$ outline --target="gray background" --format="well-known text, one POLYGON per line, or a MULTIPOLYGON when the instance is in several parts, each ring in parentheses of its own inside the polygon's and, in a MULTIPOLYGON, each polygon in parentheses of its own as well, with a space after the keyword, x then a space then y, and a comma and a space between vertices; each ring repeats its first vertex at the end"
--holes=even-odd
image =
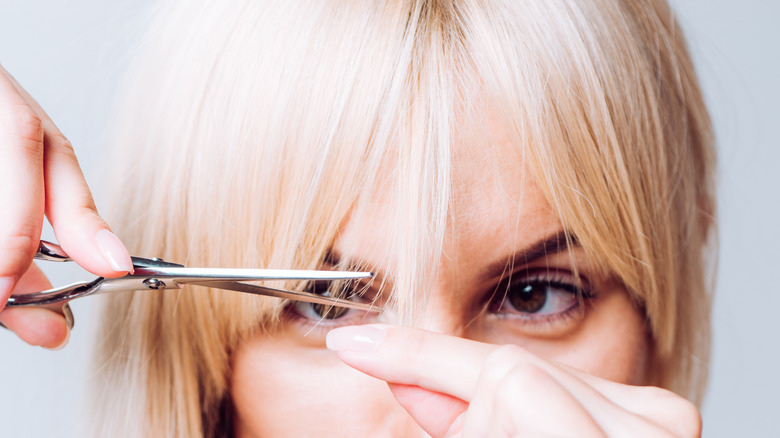
MULTIPOLYGON (((674 0, 693 52, 717 130, 720 152, 719 211, 721 254, 714 314, 715 339, 710 388, 703 409, 706 437, 752 436, 780 436, 780 380, 778 376, 780 320, 779 270, 780 174, 780 80, 780 32, 775 22, 780 18, 780 1, 674 0)), ((0 0, 0 61, 43 106, 66 135, 73 141, 99 206, 106 203, 99 184, 111 176, 98 166, 105 147, 103 132, 115 84, 127 62, 127 50, 135 44, 148 15, 149 0, 96 0, 46 1, 0 0)), ((55 352, 27 346, 10 333, 0 332, 0 437, 82 436, 87 413, 85 406, 92 340, 96 328, 95 299, 73 303, 77 325, 67 349, 55 352)), ((86 278, 79 271, 46 266, 55 285, 86 278)))

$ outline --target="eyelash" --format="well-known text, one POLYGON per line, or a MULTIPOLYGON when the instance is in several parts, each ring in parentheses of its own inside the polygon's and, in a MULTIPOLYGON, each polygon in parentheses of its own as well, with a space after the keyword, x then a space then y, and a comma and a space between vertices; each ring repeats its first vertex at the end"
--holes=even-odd
MULTIPOLYGON (((378 312, 370 312, 346 308, 308 303, 300 301, 290 302, 286 308, 286 314, 291 320, 307 329, 307 333, 323 334, 336 327, 364 323, 379 316, 378 312), (320 316, 306 315, 311 312, 320 316), (345 316, 339 316, 340 311, 345 316), (335 318, 328 317, 335 314, 335 318), (314 310, 317 308, 323 311, 314 310)), ((355 285, 350 293, 338 294, 352 301, 366 303, 371 302, 363 297, 363 292, 367 286, 355 285)), ((330 295, 328 286, 321 286, 319 282, 312 282, 303 290, 310 293, 314 293, 318 290, 325 290, 324 296, 330 295)))
MULTIPOLYGON (((576 277, 567 271, 544 269, 534 269, 516 273, 499 282, 487 300, 487 310, 500 320, 510 320, 514 323, 521 324, 532 331, 541 331, 564 325, 571 320, 583 315, 586 307, 597 295, 591 288, 585 279, 576 277), (544 287, 546 292, 542 305, 546 307, 551 291, 556 291, 560 294, 570 294, 571 304, 563 310, 557 310, 546 313, 525 312, 511 304, 511 294, 516 294, 520 285, 544 287)), ((324 334, 333 328, 341 326, 371 322, 379 317, 379 313, 318 305, 305 302, 290 302, 286 309, 286 315, 294 322, 307 329, 307 333, 324 334), (328 318, 335 313, 336 318, 328 318), (338 312, 343 312, 343 316, 338 316, 338 312), (318 307, 325 311, 316 311, 318 307)), ((327 286, 321 286, 316 282, 309 285, 305 290, 312 292, 319 290, 327 290, 327 286)), ((359 302, 370 302, 357 293, 346 294, 359 302)), ((360 286, 353 289, 360 291, 360 286)))

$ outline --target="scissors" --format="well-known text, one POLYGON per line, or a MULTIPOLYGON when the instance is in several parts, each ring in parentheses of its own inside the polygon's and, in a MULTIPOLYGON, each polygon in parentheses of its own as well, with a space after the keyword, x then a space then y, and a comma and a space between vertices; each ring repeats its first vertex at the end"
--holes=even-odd
MULTIPOLYGON (((70 328, 73 324, 73 316, 67 303, 71 300, 96 294, 127 291, 148 290, 181 289, 184 285, 196 285, 305 302, 370 311, 380 311, 377 307, 367 303, 362 303, 300 291, 292 291, 245 283, 242 281, 285 280, 354 280, 374 277, 371 272, 298 270, 257 269, 188 268, 181 264, 171 263, 158 258, 131 257, 135 273, 117 278, 107 278, 99 277, 91 281, 80 282, 61 287, 28 294, 10 295, 6 306, 40 306, 59 303, 64 303, 63 312, 70 328)), ((66 262, 74 261, 56 244, 41 240, 35 260, 66 262)))

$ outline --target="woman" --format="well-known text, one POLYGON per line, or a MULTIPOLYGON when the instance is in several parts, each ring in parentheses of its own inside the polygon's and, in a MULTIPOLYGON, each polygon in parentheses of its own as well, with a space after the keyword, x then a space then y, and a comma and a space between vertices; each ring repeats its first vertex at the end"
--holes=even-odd
MULTIPOLYGON (((452 435, 699 435, 698 412, 685 398, 698 401, 706 378, 709 300, 704 249, 711 231, 713 151, 709 123, 681 34, 665 4, 658 1, 600 1, 576 2, 275 2, 165 3, 130 76, 115 142, 123 155, 110 165, 122 168, 114 227, 133 252, 201 266, 316 268, 353 266, 378 272, 375 282, 325 293, 356 293, 385 309, 380 313, 347 312, 214 290, 113 296, 105 312, 106 337, 101 343, 98 433, 102 435, 377 436, 452 435)), ((35 196, 3 195, 20 207, 3 215, 5 237, 0 296, 46 286, 34 267, 25 277, 45 209, 64 248, 87 269, 99 275, 119 276, 131 269, 127 252, 94 211, 86 185, 66 141, 27 94, 7 74, 2 86, 5 172, 35 196)), ((30 343, 55 347, 65 343, 68 331, 60 315, 44 309, 7 309, 0 320, 30 343)))

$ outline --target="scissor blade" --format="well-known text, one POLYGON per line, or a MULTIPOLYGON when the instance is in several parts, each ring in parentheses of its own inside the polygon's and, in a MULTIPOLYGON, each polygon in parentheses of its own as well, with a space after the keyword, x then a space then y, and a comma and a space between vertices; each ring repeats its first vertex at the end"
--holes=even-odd
POLYGON ((166 267, 144 267, 135 269, 134 276, 143 277, 168 278, 180 283, 191 283, 199 281, 254 281, 277 280, 347 280, 369 278, 374 275, 369 272, 298 270, 266 269, 204 268, 166 267))
POLYGON ((230 290, 254 294, 312 303, 357 309, 368 311, 380 312, 382 309, 376 306, 366 303, 358 303, 333 297, 329 297, 303 292, 291 291, 231 281, 191 281, 187 283, 213 288, 230 290))

